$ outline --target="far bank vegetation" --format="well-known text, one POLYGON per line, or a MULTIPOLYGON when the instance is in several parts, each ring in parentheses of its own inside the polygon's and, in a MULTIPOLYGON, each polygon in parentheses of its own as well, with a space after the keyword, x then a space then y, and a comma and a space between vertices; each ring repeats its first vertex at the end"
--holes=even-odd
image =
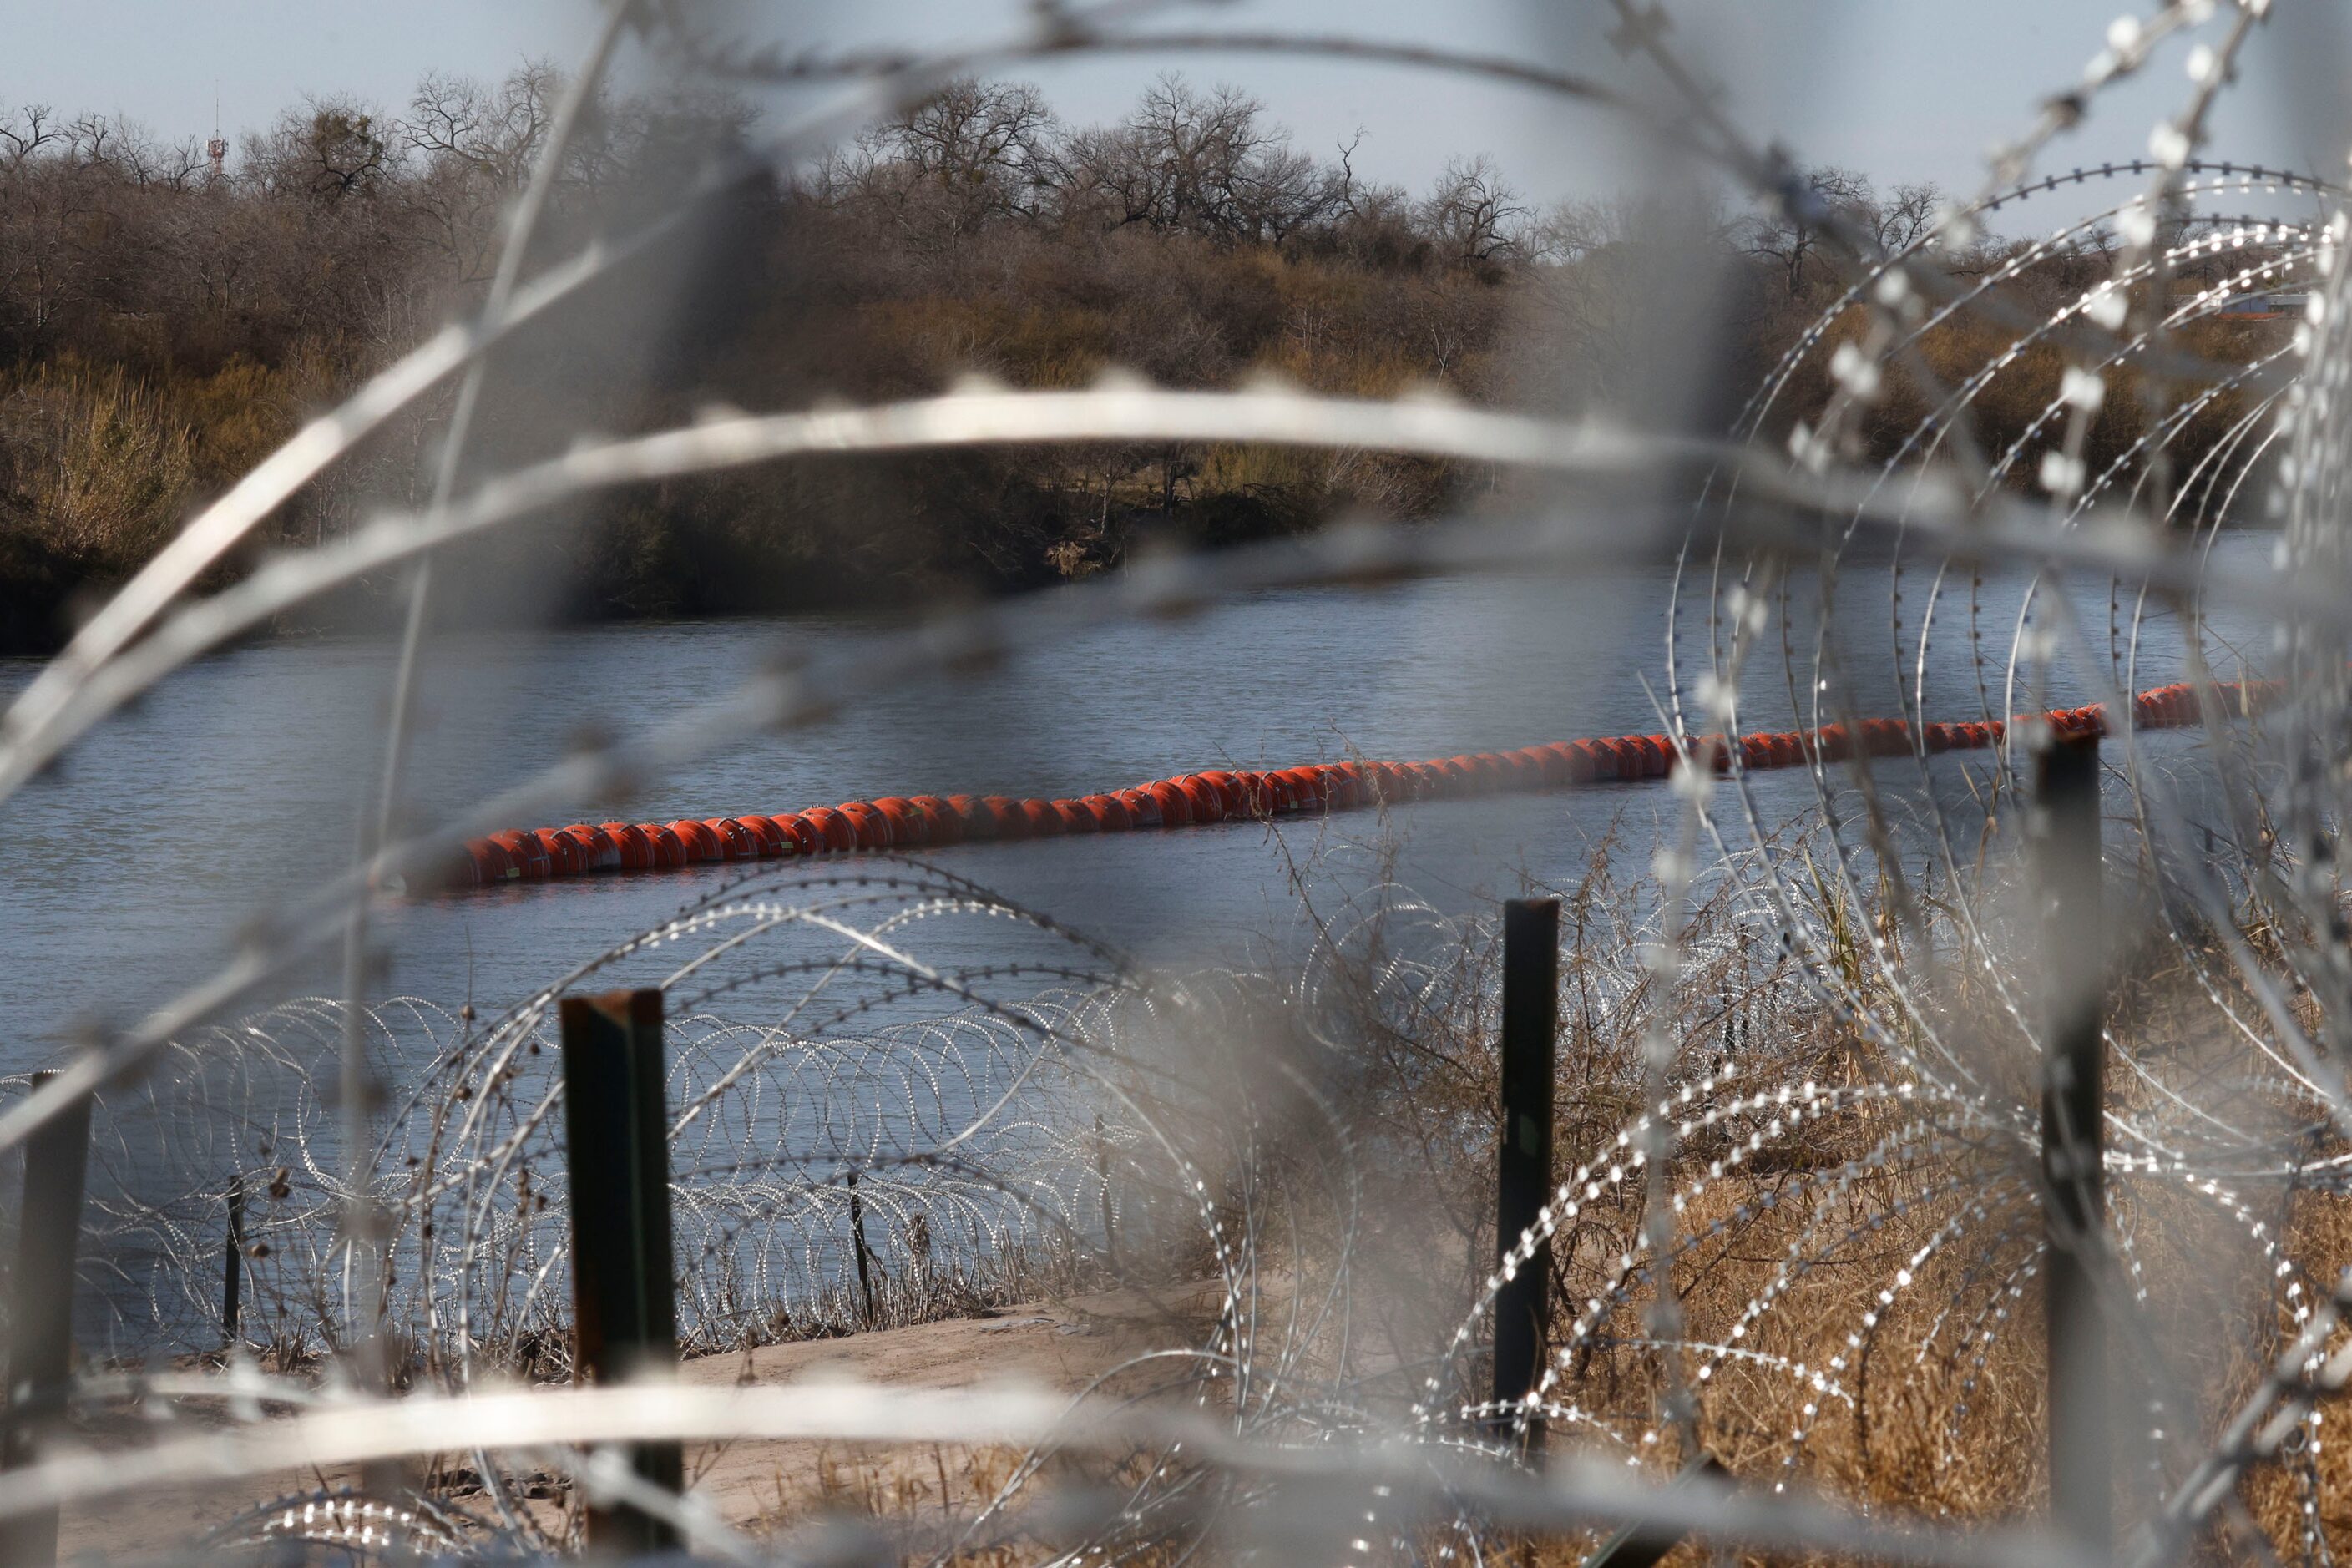
MULTIPOLYGON (((1707 194, 1537 205, 1486 157, 1465 153, 1417 195, 1359 173, 1360 139, 1307 149, 1246 93, 1162 75, 1116 124, 1070 125, 1029 85, 968 79, 802 168, 714 197, 692 231, 521 338, 503 359, 469 451, 475 471, 556 450, 576 432, 639 430, 716 405, 761 410, 933 392, 975 374, 1023 387, 1080 386, 1116 368, 1174 386, 1214 388, 1268 375, 1328 393, 1379 398, 1410 390, 1721 432, 1750 386, 1842 288, 1816 233, 1739 216, 1707 194)), ((498 264, 500 223, 544 144, 562 79, 534 64, 496 83, 429 76, 397 114, 323 100, 288 109, 215 168, 197 142, 164 142, 121 121, 27 106, 0 115, 0 650, 52 647, 75 605, 135 570, 185 518, 321 409, 479 300, 498 264)), ((1214 545, 1278 535, 1352 513, 1422 519, 1490 501, 1496 478, 1383 455, 1160 446, 801 464, 615 495, 582 526, 528 531, 484 552, 482 579, 530 577, 546 608, 586 617, 730 613, 1022 587, 1107 569, 1158 539, 1214 545)), ((758 116, 731 100, 631 99, 602 103, 566 154, 535 259, 637 228, 687 188, 712 149, 757 137, 758 116)), ((424 500, 446 388, 278 516, 261 547, 316 541, 377 507, 424 500)), ((1938 193, 1824 169, 1816 185, 1896 246, 1933 221, 1938 193)), ((1979 400, 1990 446, 2017 436, 2056 387, 2057 362, 2025 354, 1979 400)), ((2016 285, 2050 305, 2104 273, 2105 233, 2016 285)), ((1969 366, 2000 352, 1990 328, 1958 326, 1927 345, 1937 368, 1969 366)), ((2128 446, 2138 400, 2111 396, 2094 449, 2128 446)), ((1896 390, 1873 438, 1890 451, 1917 407, 1896 390)), ((1783 405, 1794 419, 1826 395, 1818 372, 1783 405)), ((2008 247, 1986 239, 1958 266, 1996 267, 2008 247)), ((2225 426, 2235 405, 2220 399, 2190 435, 2225 426)))

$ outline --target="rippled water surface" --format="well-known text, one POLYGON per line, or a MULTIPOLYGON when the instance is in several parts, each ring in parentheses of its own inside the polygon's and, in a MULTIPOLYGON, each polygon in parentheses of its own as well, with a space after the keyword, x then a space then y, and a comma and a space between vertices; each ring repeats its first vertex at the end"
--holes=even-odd
MULTIPOLYGON (((656 782, 625 805, 581 802, 566 820, 774 812, 890 793, 1072 795, 1217 764, 1283 765, 1348 753, 1412 759, 1589 735, 1656 731, 1666 675, 1671 574, 1643 570, 1255 594, 1189 618, 1105 626, 979 676, 929 679, 863 702, 809 730, 747 739, 656 782)), ((194 665, 73 750, 63 767, 5 805, 9 868, 0 882, 0 1070, 56 1055, 79 1021, 133 1018, 210 972, 245 921, 322 882, 348 859, 377 752, 394 649, 388 641, 326 639, 257 643, 194 665)), ((583 727, 637 730, 715 699, 768 658, 854 659, 890 630, 869 620, 806 618, 447 635, 433 645, 412 776, 420 812, 466 804, 545 767, 583 727)), ((1153 959, 1211 962, 1297 921, 1296 870, 1328 898, 1370 868, 1370 816, 1269 833, 1257 825, 958 847, 933 853, 937 862, 1153 959)), ((493 1008, 662 916, 727 873, 698 869, 515 887, 386 906, 377 922, 392 967, 379 990, 493 1008)), ((1979 674, 1998 689, 2022 583, 1984 584, 1970 639, 1969 585, 1908 570, 1900 580, 1850 563, 1839 594, 1832 671, 1869 711, 1890 712, 1916 680, 1919 620, 1933 603, 1925 710, 1932 717, 1980 717, 1979 674)), ((1444 902, 1575 874, 1612 821, 1639 842, 1673 803, 1656 785, 1615 785, 1540 795, 1417 805, 1397 814, 1406 880, 1444 902)), ((1815 607, 1801 586, 1747 674, 1742 725, 1779 728, 1815 679, 1815 607)), ((2159 617, 2144 637, 2138 687, 2179 678, 2178 628, 2159 617)), ((1812 805, 1810 781, 1790 773, 1758 777, 1759 804, 1783 817, 1812 805)), ((2077 608, 2104 648, 2111 607, 2097 584, 2078 592, 2077 608)), ((1685 599, 1680 647, 1686 691, 1706 649, 1685 599)), ((271 993, 332 988, 333 970, 321 964, 271 993)), ((2269 540, 2235 536, 2219 548, 2254 563, 2269 540)), ((37 667, 0 662, 0 695, 17 690, 37 667)), ((2085 690, 2070 668, 2057 696, 2085 690)))

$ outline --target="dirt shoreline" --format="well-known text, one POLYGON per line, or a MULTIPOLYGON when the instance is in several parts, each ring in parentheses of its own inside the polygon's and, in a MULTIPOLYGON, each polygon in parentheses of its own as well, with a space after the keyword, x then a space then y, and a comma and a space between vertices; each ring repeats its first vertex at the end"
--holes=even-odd
MULTIPOLYGON (((1024 1304, 986 1317, 953 1319, 843 1337, 762 1346, 692 1359, 681 1366, 680 1380, 692 1385, 788 1385, 796 1382, 852 1379, 898 1387, 958 1389, 986 1382, 1015 1382, 1076 1394, 1144 1351, 1184 1342, 1218 1299, 1213 1288, 1196 1284, 1154 1300, 1131 1290, 1024 1304)), ((764 1535, 816 1511, 886 1508, 901 1514, 969 1504, 991 1491, 1010 1465, 985 1455, 885 1450, 824 1443, 761 1441, 690 1446, 686 1455, 689 1490, 709 1502, 729 1523, 764 1535)), ((158 1489, 64 1510, 58 1556, 133 1557, 184 1552, 245 1511, 276 1500, 356 1485, 355 1469, 330 1468, 273 1473, 239 1484, 158 1489)), ((461 1493, 455 1501, 488 1512, 479 1497, 461 1493)), ((553 1518, 556 1501, 533 1503, 553 1518)))

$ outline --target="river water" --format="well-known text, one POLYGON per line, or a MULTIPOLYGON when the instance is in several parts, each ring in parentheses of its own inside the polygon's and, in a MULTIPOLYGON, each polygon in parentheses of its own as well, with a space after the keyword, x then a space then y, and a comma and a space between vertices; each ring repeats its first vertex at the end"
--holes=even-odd
MULTIPOLYGON (((1185 619, 1108 626, 988 672, 903 687, 799 732, 750 738, 652 783, 625 808, 632 820, 773 811, 891 794, 1074 795, 1214 765, 1283 765, 1345 755, 1413 758, 1660 729, 1670 572, 1649 568, 1254 594, 1185 619)), ((64 1049, 79 1026, 132 1020, 217 966, 240 924, 333 875, 348 859, 377 752, 394 649, 386 640, 267 640, 199 662, 85 740, 58 771, 5 805, 9 869, 0 880, 0 1071, 20 1070, 64 1049)), ((712 700, 775 657, 850 658, 892 632, 871 619, 807 618, 445 634, 430 651, 412 776, 421 809, 467 803, 545 767, 586 724, 627 731, 712 700)), ((1360 816, 1271 836, 1259 825, 961 847, 930 853, 936 862, 1153 961, 1210 962, 1296 922, 1295 864, 1319 847, 1318 873, 1341 881, 1371 863, 1360 816)), ((663 874, 520 885, 386 906, 377 921, 392 966, 379 990, 491 1011, 671 910, 729 873, 708 866, 663 874)), ((1404 879, 1441 902, 1465 905, 1533 878, 1571 879, 1612 823, 1636 844, 1675 808, 1663 787, 1632 784, 1411 807, 1398 814, 1404 879)), ((1853 564, 1840 587, 1832 639, 1862 711, 1891 712, 1911 670, 1894 653, 1890 616, 1901 613, 1913 648, 1932 574, 1914 566, 1898 580, 1883 563, 1853 564)), ((1746 728, 1785 726, 1793 686, 1811 683, 1814 597, 1801 587, 1785 617, 1799 671, 1786 676, 1777 626, 1743 685, 1746 728)), ((1926 709, 1932 718, 1979 717, 1963 586, 1938 595, 1926 709)), ((1984 584, 1978 626, 1995 683, 2022 585, 2013 577, 1984 584)), ((1766 815, 1785 820, 1814 804, 1810 780, 1793 772, 1758 776, 1766 815)), ((2142 654, 2141 688, 2179 677, 2178 630, 2159 617, 2142 654)), ((2217 549, 2251 564, 2265 558, 2268 536, 2235 535, 2217 549)), ((2077 609, 2104 637, 2107 592, 2090 584, 2077 609)), ((0 700, 21 689, 37 666, 0 662, 0 700)), ((280 990, 332 990, 323 967, 280 990)), ((2062 669, 2057 697, 2086 689, 2062 669)))

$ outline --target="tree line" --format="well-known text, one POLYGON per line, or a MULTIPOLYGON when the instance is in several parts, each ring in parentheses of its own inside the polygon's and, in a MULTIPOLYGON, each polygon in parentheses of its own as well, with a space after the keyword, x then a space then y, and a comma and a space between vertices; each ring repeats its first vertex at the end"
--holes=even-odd
MULTIPOLYGON (((930 392, 975 372, 1025 386, 1082 385, 1114 367, 1178 386, 1219 386, 1268 374, 1329 393, 1383 397, 1411 389, 1721 432, 1748 388, 1843 286, 1818 231, 1738 214, 1706 190, 1543 205, 1517 191, 1490 158, 1463 155, 1417 194, 1360 174, 1360 136, 1307 149, 1248 93, 1162 75, 1112 124, 1069 124, 1029 84, 965 79, 819 158, 720 193, 700 222, 504 351, 473 443, 477 470, 555 450, 578 429, 635 429, 717 403, 760 409, 930 392)), ((502 223, 544 150, 562 78, 531 63, 494 82, 433 74, 395 115, 341 99, 294 105, 220 160, 117 119, 23 107, 0 117, 0 647, 47 646, 76 598, 134 570, 186 516, 323 407, 478 300, 498 265, 502 223)), ((1419 518, 1480 502, 1500 481, 1417 458, 1161 444, 1086 450, 994 450, 894 462, 827 461, 651 487, 610 497, 593 516, 482 547, 488 564, 554 581, 559 609, 585 616, 728 612, 1026 584, 1103 569, 1160 535, 1213 544, 1307 528, 1349 510, 1419 518)), ((566 148, 536 246, 548 257, 635 230, 687 188, 712 153, 757 137, 758 116, 730 98, 647 95, 597 101, 566 148)), ((321 538, 375 505, 421 502, 447 395, 420 405, 276 519, 261 546, 321 538)), ((1822 169, 1814 188, 1894 248, 1934 222, 1941 194, 1822 169)), ((2021 427, 2053 364, 2010 371, 2021 427)), ((2030 285, 2061 296, 2080 255, 2036 268, 2030 285)), ((1960 266, 1997 266, 2005 247, 1988 238, 1960 266)), ((1792 416, 1827 385, 1798 387, 1792 416)))

